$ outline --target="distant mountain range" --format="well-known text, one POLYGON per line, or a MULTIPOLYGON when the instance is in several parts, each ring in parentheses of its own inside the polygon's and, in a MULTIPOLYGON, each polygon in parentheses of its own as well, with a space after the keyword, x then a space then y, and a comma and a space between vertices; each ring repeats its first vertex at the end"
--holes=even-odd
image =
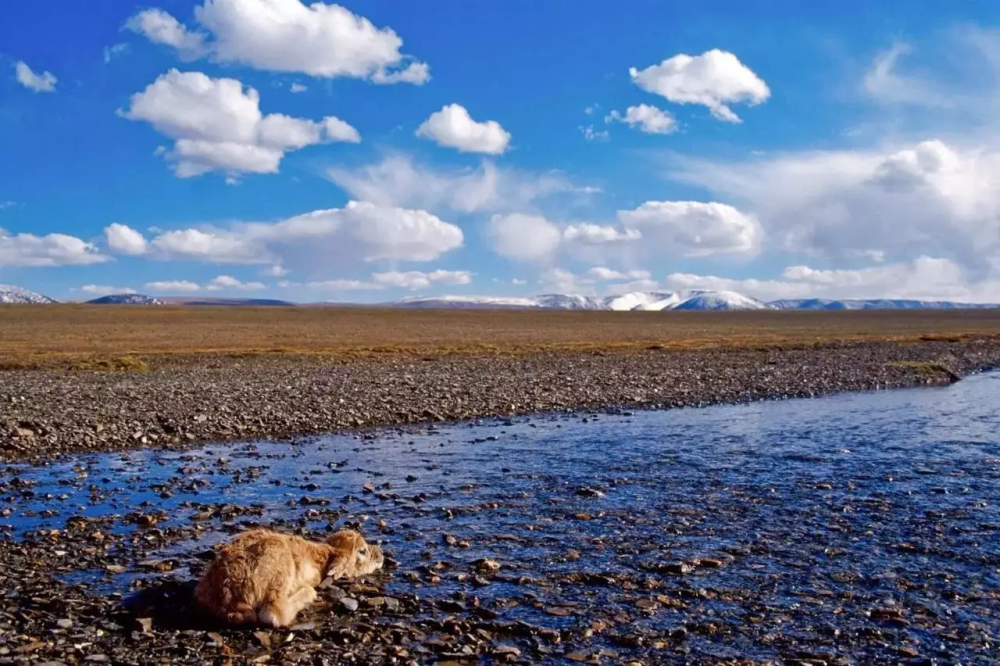
MULTIPOLYGON (((1000 308, 1000 304, 970 304, 945 301, 927 301, 896 299, 849 299, 841 300, 819 299, 790 299, 766 302, 732 291, 683 290, 675 292, 634 292, 612 297, 599 297, 563 294, 548 294, 532 297, 479 296, 456 296, 413 297, 381 304, 381 307, 420 309, 537 309, 560 310, 650 311, 819 310, 983 309, 1000 308)), ((238 306, 296 306, 292 302, 273 299, 245 298, 152 297, 139 294, 108 295, 88 302, 92 304, 238 306)), ((0 303, 22 303, 37 304, 56 303, 54 299, 16 286, 0 285, 0 303)), ((341 305, 331 303, 311 305, 341 305)))
POLYGON ((104 296, 88 301, 89 304, 104 304, 127 305, 147 305, 151 306, 164 305, 163 301, 156 298, 140 294, 117 294, 104 296))
POLYGON ((846 300, 811 299, 783 300, 765 302, 736 292, 726 291, 685 290, 676 292, 633 292, 618 296, 601 298, 588 296, 553 294, 530 297, 500 297, 448 296, 407 298, 387 305, 396 307, 435 309, 548 309, 634 311, 659 311, 668 310, 693 311, 776 310, 890 310, 913 309, 971 309, 1000 308, 999 304, 971 304, 942 301, 927 301, 894 299, 846 300))
POLYGON ((0 285, 0 304, 42 304, 55 303, 55 300, 41 294, 24 289, 20 287, 9 285, 0 285))
POLYGON ((484 297, 462 296, 420 297, 403 299, 386 305, 405 308, 446 309, 540 309, 638 311, 684 310, 757 310, 770 309, 769 304, 735 292, 688 290, 677 292, 635 292, 613 297, 595 297, 579 295, 549 294, 532 297, 484 297))

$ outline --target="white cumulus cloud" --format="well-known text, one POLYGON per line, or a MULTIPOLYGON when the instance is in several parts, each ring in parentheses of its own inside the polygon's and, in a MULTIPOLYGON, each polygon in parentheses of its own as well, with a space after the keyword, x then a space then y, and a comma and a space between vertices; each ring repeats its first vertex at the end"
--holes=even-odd
POLYGON ((677 123, 674 117, 669 113, 651 105, 642 104, 628 107, 624 115, 614 109, 606 118, 606 122, 619 122, 627 124, 631 127, 640 129, 643 133, 656 134, 673 134, 677 129, 677 123))
POLYGON ((683 104, 696 104, 706 106, 715 118, 728 122, 737 123, 741 121, 728 105, 738 103, 754 105, 765 102, 770 96, 770 91, 766 83, 732 53, 714 49, 697 56, 680 54, 644 69, 630 68, 630 75, 634 83, 645 91, 659 95, 674 103, 683 104))
POLYGON ((37 93, 48 92, 55 92, 58 79, 50 72, 35 73, 25 62, 20 61, 15 64, 15 70, 16 80, 23 86, 37 93))
POLYGON ((1000 260, 1000 152, 986 145, 953 146, 937 139, 904 146, 858 150, 792 152, 738 162, 679 159, 669 173, 675 179, 705 187, 716 195, 726 196, 753 212, 776 249, 840 259, 873 256, 896 262, 913 260, 923 255, 951 258, 972 269, 981 270, 1000 260))
POLYGON ((147 242, 144 236, 139 232, 125 225, 118 223, 113 223, 104 229, 106 243, 111 250, 118 254, 137 256, 145 253, 147 249, 147 242))
POLYGON ((563 238, 566 242, 596 245, 640 240, 643 234, 637 229, 622 229, 612 226, 583 223, 565 227, 563 231, 563 238))
POLYGON ((241 222, 222 227, 185 228, 162 231, 148 241, 147 255, 156 260, 195 261, 216 264, 268 265, 275 276, 274 267, 314 273, 332 264, 347 265, 371 262, 428 262, 461 246, 464 239, 461 229, 425 211, 379 206, 375 204, 351 201, 343 208, 316 211, 277 222, 241 222))
POLYGON ((542 216, 515 213, 508 215, 494 215, 490 222, 488 233, 496 252, 502 256, 519 261, 531 261, 540 260, 551 256, 562 242, 563 232, 559 227, 542 216))
POLYGON ((101 253, 96 246, 73 236, 57 233, 40 236, 28 233, 10 234, 0 227, 0 267, 49 267, 73 265, 88 265, 106 261, 110 258, 101 253))
POLYGON ((785 269, 779 279, 738 279, 682 273, 669 274, 658 287, 665 290, 698 289, 736 291, 764 300, 811 298, 836 299, 882 299, 948 300, 962 302, 994 303, 998 301, 1000 282, 996 277, 978 280, 953 260, 922 256, 910 261, 856 269, 817 269, 802 265, 791 266, 785 269))
POLYGON ((134 32, 145 35, 149 40, 155 43, 170 46, 177 50, 179 57, 184 60, 195 60, 207 55, 210 51, 204 32, 190 31, 175 18, 167 12, 155 8, 145 10, 129 19, 125 24, 125 28, 134 32))
POLYGON ((234 290, 247 291, 262 290, 266 288, 265 284, 258 282, 243 282, 231 276, 225 275, 221 275, 214 278, 207 283, 205 287, 209 291, 226 290, 234 290))
POLYGON ((754 217, 726 204, 711 202, 707 203, 690 201, 647 201, 634 210, 620 210, 617 215, 619 221, 626 230, 641 233, 646 247, 666 251, 676 251, 688 256, 705 256, 717 253, 746 252, 752 251, 759 245, 761 234, 759 225, 754 217))
POLYGON ((468 111, 459 104, 449 104, 429 116, 418 128, 415 134, 419 137, 429 139, 442 146, 456 149, 462 152, 470 152, 496 155, 501 154, 507 149, 511 136, 498 122, 492 120, 480 122, 473 120, 468 111))
POLYGON ((207 0, 195 8, 194 15, 201 28, 193 31, 162 10, 150 9, 141 12, 126 23, 127 28, 144 35, 154 42, 174 47, 182 58, 193 59, 208 56, 221 63, 246 65, 260 70, 299 73, 322 78, 346 77, 368 79, 377 84, 403 83, 422 84, 430 80, 429 67, 401 53, 402 40, 390 27, 379 28, 366 18, 355 14, 340 5, 317 2, 307 5, 299 0, 207 0))
POLYGON ((234 79, 214 79, 197 72, 180 72, 174 69, 161 76, 143 91, 132 96, 129 108, 119 113, 129 120, 148 122, 158 131, 175 141, 174 148, 165 154, 179 177, 192 177, 216 170, 232 176, 244 173, 276 173, 285 153, 311 145, 334 141, 359 142, 361 137, 354 128, 338 118, 328 117, 319 122, 277 114, 263 115, 259 107, 259 93, 234 79))

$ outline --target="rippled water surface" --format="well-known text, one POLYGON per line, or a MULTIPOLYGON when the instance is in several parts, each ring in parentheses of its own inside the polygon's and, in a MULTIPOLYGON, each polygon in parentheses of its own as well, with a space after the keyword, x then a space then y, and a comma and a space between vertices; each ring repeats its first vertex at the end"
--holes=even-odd
MULTIPOLYGON (((46 468, 12 467, 0 476, 0 496, 8 510, 1 524, 17 538, 99 517, 109 532, 138 533, 137 514, 157 515, 157 530, 178 529, 180 536, 142 558, 168 559, 176 567, 166 576, 193 576, 201 562, 195 556, 248 522, 315 533, 354 524, 385 546, 399 567, 385 574, 385 594, 441 601, 421 612, 439 616, 476 610, 479 617, 581 634, 579 653, 569 641, 534 640, 536 659, 615 660, 631 654, 655 661, 657 655, 842 658, 855 662, 920 658, 976 663, 995 662, 1000 611, 1000 374, 985 374, 949 387, 650 413, 559 416, 327 437, 302 442, 217 445, 183 453, 151 451, 79 456, 46 468), (502 564, 498 576, 476 579, 474 561, 485 556, 502 564)), ((151 575, 130 561, 124 544, 125 574, 66 566, 65 581, 92 583, 95 590, 127 592, 137 578, 151 575)))

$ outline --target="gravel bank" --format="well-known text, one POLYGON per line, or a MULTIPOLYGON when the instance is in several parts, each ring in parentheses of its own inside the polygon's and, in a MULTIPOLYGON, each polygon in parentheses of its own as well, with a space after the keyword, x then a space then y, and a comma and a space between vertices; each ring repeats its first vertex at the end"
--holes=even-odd
POLYGON ((757 350, 725 349, 684 352, 654 350, 616 354, 542 354, 520 357, 482 356, 399 357, 331 363, 300 357, 282 357, 175 359, 148 372, 127 373, 16 371, 0 372, 0 460, 37 460, 69 452, 118 450, 142 447, 184 448, 201 441, 293 437, 357 428, 535 412, 604 408, 664 408, 812 396, 831 393, 945 383, 1000 363, 1000 339, 953 342, 828 344, 805 348, 757 350))

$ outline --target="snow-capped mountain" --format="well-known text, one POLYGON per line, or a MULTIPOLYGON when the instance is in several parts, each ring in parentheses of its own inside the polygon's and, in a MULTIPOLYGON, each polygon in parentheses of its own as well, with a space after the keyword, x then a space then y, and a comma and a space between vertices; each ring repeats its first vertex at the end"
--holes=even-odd
POLYGON ((687 299, 670 309, 677 310, 709 310, 713 311, 728 310, 759 310, 774 309, 770 305, 758 300, 736 292, 726 291, 706 292, 687 299))
POLYGON ((532 297, 498 297, 452 296, 408 298, 388 304, 392 307, 458 309, 495 309, 499 308, 585 310, 641 311, 682 310, 750 310, 771 309, 768 305, 760 301, 734 292, 687 290, 678 292, 636 292, 606 298, 577 295, 549 294, 532 297))
POLYGON ((56 303, 57 301, 41 294, 24 289, 20 287, 9 285, 0 285, 0 304, 45 304, 56 303))
POLYGON ((114 294, 101 297, 88 301, 89 304, 112 304, 135 305, 164 305, 163 301, 152 297, 140 294, 114 294))
POLYGON ((771 302, 772 306, 778 309, 789 310, 835 310, 912 309, 979 309, 1000 307, 996 304, 979 304, 959 303, 947 301, 928 301, 901 299, 848 299, 840 300, 818 299, 788 299, 771 302))
POLYGON ((446 295, 433 297, 411 297, 385 304, 391 307, 422 309, 525 309, 542 307, 538 299, 533 297, 467 296, 446 295))
POLYGON ((793 299, 765 302, 733 291, 683 290, 676 292, 633 292, 605 298, 577 295, 548 294, 534 297, 464 296, 416 297, 385 304, 391 307, 462 309, 554 309, 632 311, 663 311, 668 310, 691 311, 780 310, 963 309, 999 308, 997 304, 975 304, 897 299, 841 300, 819 299, 793 299))

